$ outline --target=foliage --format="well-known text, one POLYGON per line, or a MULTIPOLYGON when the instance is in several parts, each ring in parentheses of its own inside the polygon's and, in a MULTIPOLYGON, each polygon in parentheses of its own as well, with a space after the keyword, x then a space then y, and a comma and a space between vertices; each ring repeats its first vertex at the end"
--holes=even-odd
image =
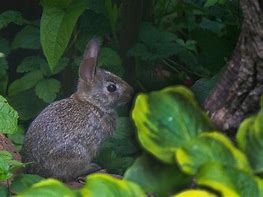
POLYGON ((3 133, 13 133, 17 130, 18 116, 17 112, 8 104, 6 99, 4 97, 0 96, 0 132, 3 133))
POLYGON ((4 181, 7 180, 13 176, 14 171, 22 167, 24 167, 24 163, 23 165, 22 163, 12 159, 12 156, 9 152, 5 151, 0 151, 0 181, 4 181))
POLYGON ((263 154, 262 150, 263 146, 263 123, 262 125, 263 119, 263 106, 262 104, 261 109, 261 110, 257 115, 250 117, 243 121, 239 128, 237 135, 237 140, 239 148, 244 152, 245 152, 248 157, 248 158, 253 169, 256 173, 261 174, 263 171, 263 162, 262 158, 263 154))
MULTIPOLYGON (((261 196, 262 192, 261 187, 262 179, 254 175, 258 169, 251 168, 249 162, 255 166, 255 162, 260 165, 260 159, 256 161, 254 153, 258 153, 262 150, 260 146, 254 146, 251 144, 257 144, 258 138, 247 138, 248 132, 253 133, 253 130, 247 130, 248 124, 252 128, 257 128, 259 133, 263 121, 256 122, 257 127, 253 127, 253 124, 246 122, 252 120, 249 118, 242 123, 238 134, 239 144, 244 147, 246 139, 251 139, 249 148, 253 147, 253 154, 251 151, 243 153, 237 148, 232 143, 228 138, 221 133, 200 127, 201 124, 200 117, 202 117, 200 108, 199 113, 195 112, 196 106, 192 96, 188 90, 180 86, 176 86, 147 94, 140 94, 137 98, 132 115, 137 128, 140 142, 146 150, 159 159, 164 163, 177 164, 183 172, 188 174, 195 178, 197 186, 205 186, 222 194, 222 196, 261 196), (173 106, 180 112, 175 113, 173 106), (158 105, 159 106, 153 101, 158 100, 158 105), (250 157, 254 154, 254 158, 250 157)), ((151 183, 144 181, 144 177, 149 177, 141 172, 141 177, 135 181, 144 187, 147 192, 151 191, 151 183)), ((135 163, 128 169, 126 178, 134 177, 129 172, 137 173, 132 169, 140 169, 144 164, 135 163)), ((161 186, 154 188, 156 193, 161 186)), ((260 121, 261 111, 257 116, 260 121)), ((165 185, 177 183, 172 181, 165 185)), ((192 194, 189 190, 187 193, 192 194)))
MULTIPOLYGON (((19 11, 9 10, 0 13, 0 94, 5 97, 0 96, 0 131, 6 134, 19 151, 21 147, 25 130, 34 117, 48 104, 57 99, 67 97, 75 90, 78 68, 87 42, 94 36, 99 37, 102 43, 98 65, 124 78, 132 75, 131 85, 138 91, 148 92, 176 83, 191 86, 199 101, 203 101, 215 84, 236 43, 241 22, 240 9, 237 0, 230 1, 220 0, 188 0, 184 1, 166 0, 142 2, 145 14, 133 16, 139 19, 139 28, 133 30, 134 38, 129 38, 129 34, 123 26, 125 23, 133 26, 133 20, 124 17, 123 8, 128 1, 102 0, 41 0, 42 16, 29 17, 24 10, 19 11), (127 34, 127 39, 123 41, 120 36, 123 32, 127 34), (132 64, 131 70, 128 65, 132 64)), ((60 196, 64 195, 71 196, 145 196, 145 192, 155 193, 159 196, 216 196, 217 192, 225 196, 260 196, 263 192, 262 179, 254 174, 262 174, 261 147, 262 113, 248 119, 240 126, 237 138, 239 150, 226 136, 216 131, 207 116, 200 108, 191 91, 181 86, 177 86, 139 95, 135 102, 135 106, 132 115, 136 129, 130 120, 128 110, 121 113, 115 134, 104 143, 95 161, 112 173, 124 175, 124 180, 118 180, 105 175, 93 175, 88 177, 86 185, 82 189, 72 190, 56 180, 49 179, 41 181, 42 177, 22 174, 16 177, 9 188, 0 186, 0 196, 9 196, 10 191, 19 196, 60 196), (196 189, 186 190, 194 185, 196 189)), ((25 165, 14 161, 8 152, 0 152, 0 172, 1 180, 9 180, 16 169, 25 165)))

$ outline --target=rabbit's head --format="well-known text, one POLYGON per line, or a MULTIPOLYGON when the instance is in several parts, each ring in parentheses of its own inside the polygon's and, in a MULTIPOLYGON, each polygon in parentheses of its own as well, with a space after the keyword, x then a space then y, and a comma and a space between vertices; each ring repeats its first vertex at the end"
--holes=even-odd
POLYGON ((133 88, 119 77, 115 75, 110 72, 100 68, 96 68, 97 62, 97 58, 99 53, 100 45, 98 39, 92 39, 88 44, 84 53, 83 59, 79 69, 79 78, 78 89, 76 93, 77 98, 83 102, 87 101, 105 110, 111 110, 122 104, 126 103, 130 100, 133 93, 133 88))

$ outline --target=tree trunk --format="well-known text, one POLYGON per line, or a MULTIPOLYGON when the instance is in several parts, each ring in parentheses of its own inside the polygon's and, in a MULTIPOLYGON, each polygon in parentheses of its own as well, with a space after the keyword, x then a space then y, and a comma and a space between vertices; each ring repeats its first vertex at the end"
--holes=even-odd
POLYGON ((208 112, 217 127, 223 130, 236 129, 242 120, 249 115, 255 113, 259 108, 259 101, 260 97, 263 93, 263 4, 262 0, 240 0, 240 4, 243 11, 244 19, 239 39, 231 60, 228 64, 227 68, 215 88, 210 94, 204 103, 204 107, 208 112))

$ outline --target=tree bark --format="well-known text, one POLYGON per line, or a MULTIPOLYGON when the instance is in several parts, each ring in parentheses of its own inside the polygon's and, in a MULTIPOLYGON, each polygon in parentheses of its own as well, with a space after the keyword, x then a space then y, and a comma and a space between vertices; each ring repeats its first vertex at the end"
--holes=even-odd
POLYGON ((235 49, 232 58, 229 62, 226 70, 216 86, 204 103, 204 107, 209 114, 215 124, 219 129, 224 130, 236 129, 244 118, 258 111, 259 107, 259 101, 260 97, 263 93, 263 4, 262 0, 240 0, 240 4, 243 12, 244 19, 240 35, 235 49))

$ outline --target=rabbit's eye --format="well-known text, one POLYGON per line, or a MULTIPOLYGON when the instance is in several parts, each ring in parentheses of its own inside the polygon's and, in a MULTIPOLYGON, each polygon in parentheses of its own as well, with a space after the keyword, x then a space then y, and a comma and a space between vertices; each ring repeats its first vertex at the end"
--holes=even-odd
POLYGON ((110 92, 112 92, 116 91, 117 87, 116 89, 116 85, 112 84, 111 84, 107 86, 107 90, 110 92))

